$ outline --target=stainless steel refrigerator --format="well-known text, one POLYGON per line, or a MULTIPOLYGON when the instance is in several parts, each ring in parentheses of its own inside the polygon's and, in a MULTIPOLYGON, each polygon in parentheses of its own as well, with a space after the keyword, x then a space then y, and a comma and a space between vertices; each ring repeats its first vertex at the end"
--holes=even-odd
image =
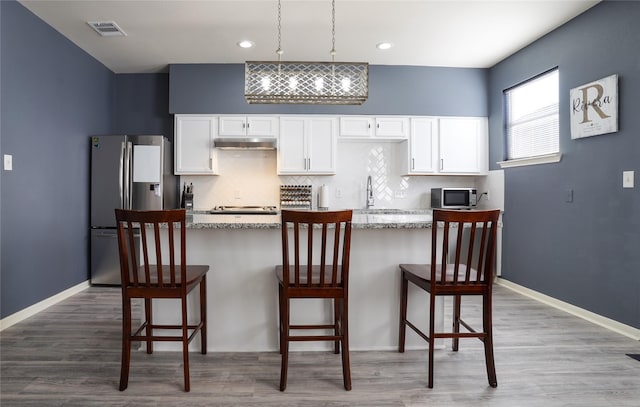
POLYGON ((166 137, 158 135, 110 135, 91 137, 90 235, 91 283, 101 285, 120 285, 120 273, 114 208, 148 210, 172 209, 177 207, 177 178, 173 174, 173 152, 172 145, 166 137))

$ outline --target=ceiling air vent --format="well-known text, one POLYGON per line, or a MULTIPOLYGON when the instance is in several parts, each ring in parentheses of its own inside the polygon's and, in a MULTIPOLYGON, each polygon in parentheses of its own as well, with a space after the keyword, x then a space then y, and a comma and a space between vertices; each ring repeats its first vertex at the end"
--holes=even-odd
POLYGON ((104 37, 122 36, 126 36, 126 33, 113 21, 106 22, 87 22, 97 33, 104 37))

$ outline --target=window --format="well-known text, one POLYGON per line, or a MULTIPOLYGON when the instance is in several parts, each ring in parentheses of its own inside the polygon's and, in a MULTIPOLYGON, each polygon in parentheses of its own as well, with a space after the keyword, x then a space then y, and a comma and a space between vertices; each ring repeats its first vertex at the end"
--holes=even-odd
POLYGON ((504 97, 506 109, 506 116, 505 125, 506 129, 507 161, 520 161, 524 164, 536 164, 535 159, 542 157, 553 157, 554 159, 545 162, 557 162, 559 157, 559 95, 559 79, 558 68, 554 69, 504 91, 504 97))

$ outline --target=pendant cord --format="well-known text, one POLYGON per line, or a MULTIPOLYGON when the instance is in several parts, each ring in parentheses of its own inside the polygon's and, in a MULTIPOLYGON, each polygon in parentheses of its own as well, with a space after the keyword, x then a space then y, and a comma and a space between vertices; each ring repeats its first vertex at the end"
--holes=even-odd
POLYGON ((335 49, 335 0, 332 0, 332 47, 330 51, 331 58, 333 63, 335 59, 336 50, 335 49))
POLYGON ((278 0, 278 9, 277 7, 278 14, 278 18, 277 16, 278 21, 277 25, 278 31, 278 47, 276 51, 276 52, 278 56, 278 62, 281 62, 281 57, 283 53, 283 51, 281 47, 281 2, 282 1, 278 0))

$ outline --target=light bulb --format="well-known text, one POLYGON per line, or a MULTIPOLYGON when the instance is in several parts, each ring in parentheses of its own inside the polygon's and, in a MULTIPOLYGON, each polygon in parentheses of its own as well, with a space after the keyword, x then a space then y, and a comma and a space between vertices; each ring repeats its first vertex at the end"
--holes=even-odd
POLYGON ((346 77, 341 79, 341 86, 343 90, 344 91, 348 91, 350 90, 351 82, 350 78, 346 77))
POLYGON ((263 89, 265 90, 269 90, 270 89, 271 81, 269 77, 263 77, 261 80, 261 84, 263 89))
POLYGON ((289 86, 291 90, 295 90, 297 86, 298 82, 297 78, 294 76, 293 76, 289 78, 289 86))

